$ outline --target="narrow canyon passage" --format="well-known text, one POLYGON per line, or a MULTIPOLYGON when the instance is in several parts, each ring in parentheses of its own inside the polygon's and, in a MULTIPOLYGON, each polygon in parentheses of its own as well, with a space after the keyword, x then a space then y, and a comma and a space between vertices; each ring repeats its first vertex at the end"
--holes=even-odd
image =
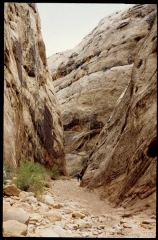
POLYGON ((71 207, 77 209, 82 212, 81 210, 84 209, 91 215, 92 223, 95 218, 94 224, 99 228, 104 226, 104 228, 97 234, 103 237, 115 236, 116 237, 136 237, 140 238, 141 237, 150 238, 156 237, 156 219, 154 219, 154 212, 149 208, 144 209, 139 207, 133 207, 126 209, 122 207, 115 208, 110 205, 107 200, 101 200, 99 196, 99 192, 97 189, 93 190, 89 190, 80 186, 80 182, 79 182, 75 178, 64 180, 63 179, 52 181, 51 186, 48 192, 53 195, 54 201, 57 203, 66 203, 71 207), (150 224, 152 221, 152 226, 150 224))
POLYGON ((91 214, 95 214, 99 216, 106 213, 110 213, 110 212, 115 209, 109 205, 108 202, 100 200, 99 195, 99 193, 97 191, 89 190, 86 188, 80 187, 80 182, 76 181, 78 180, 74 178, 67 180, 59 180, 53 181, 52 185, 53 185, 50 190, 57 202, 62 201, 66 201, 70 203, 75 201, 76 202, 80 205, 86 208, 91 214))
MULTIPOLYGON (((157 4, 132 4, 129 8, 114 12, 102 18, 94 28, 74 48, 55 53, 47 58, 46 51, 48 47, 42 35, 42 21, 36 3, 6 3, 4 5, 4 106, 3 169, 3 177, 7 180, 3 187, 3 236, 21 237, 89 237, 106 238, 119 237, 156 238, 156 155, 157 151, 156 96, 156 80, 157 68, 156 64, 157 52, 157 4), (38 163, 55 175, 60 170, 61 175, 57 181, 53 175, 47 182, 43 181, 40 186, 41 173, 36 179, 36 172, 29 168, 28 175, 29 185, 25 178, 25 168, 22 174, 22 187, 17 186, 10 180, 12 167, 18 171, 26 159, 28 163, 38 163), (85 168, 81 184, 73 177, 85 168), (40 196, 31 190, 37 190, 39 186, 45 189, 44 196, 40 196), (113 207, 120 203, 119 207, 113 207)), ((54 42, 55 36, 54 28, 48 24, 49 32, 53 31, 51 46, 55 46, 54 42)), ((66 45, 66 34, 63 41, 66 45)), ((92 21, 86 20, 85 25, 92 21)), ((67 37, 71 39, 71 33, 67 37)))

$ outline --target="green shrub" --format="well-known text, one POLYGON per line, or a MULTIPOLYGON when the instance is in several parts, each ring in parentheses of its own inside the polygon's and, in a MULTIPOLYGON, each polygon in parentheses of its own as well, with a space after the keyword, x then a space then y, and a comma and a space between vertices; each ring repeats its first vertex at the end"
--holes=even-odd
POLYGON ((71 173, 70 175, 73 176, 75 176, 80 173, 80 169, 74 169, 71 173))
POLYGON ((82 165, 84 165, 87 161, 87 157, 82 157, 81 160, 82 165))
POLYGON ((41 164, 33 162, 34 161, 25 160, 20 162, 20 165, 16 171, 16 175, 15 173, 16 178, 14 181, 15 185, 22 190, 27 191, 31 191, 35 193, 37 195, 42 195, 44 191, 45 181, 46 180, 48 179, 49 175, 46 170, 41 164))
POLYGON ((53 166, 49 171, 49 175, 51 179, 55 180, 59 179, 60 173, 61 173, 60 168, 58 164, 54 164, 53 166))

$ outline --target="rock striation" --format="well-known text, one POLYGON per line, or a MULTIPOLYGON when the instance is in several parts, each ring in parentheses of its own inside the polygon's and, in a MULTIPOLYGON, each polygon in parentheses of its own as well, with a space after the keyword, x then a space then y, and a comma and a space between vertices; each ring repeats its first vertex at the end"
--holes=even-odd
POLYGON ((65 141, 64 141, 67 163, 71 162, 71 159, 77 157, 77 153, 84 150, 88 155, 96 142, 99 134, 103 127, 110 118, 113 110, 118 99, 129 84, 131 79, 133 64, 137 56, 139 50, 150 31, 156 15, 156 4, 131 4, 131 7, 124 10, 115 12, 111 15, 109 15, 102 19, 96 27, 83 39, 81 43, 71 50, 54 54, 47 59, 52 78, 59 101, 61 105, 61 112, 64 129, 65 141))
POLYGON ((4 158, 14 167, 18 166, 19 161, 26 158, 42 163, 47 167, 51 167, 55 163, 60 165, 62 172, 66 175, 65 156, 63 142, 63 128, 61 120, 61 116, 59 103, 55 95, 54 87, 51 80, 51 76, 48 69, 45 51, 45 45, 41 33, 40 17, 35 3, 5 3, 4 6, 4 158))
POLYGON ((146 198, 150 207, 156 207, 156 198, 155 194, 156 188, 156 168, 157 146, 156 112, 157 106, 156 102, 157 92, 156 88, 157 80, 157 18, 155 18, 151 25, 148 33, 144 39, 137 54, 136 54, 130 80, 127 87, 121 95, 116 104, 110 119, 105 125, 100 134, 98 140, 91 153, 87 168, 81 185, 91 188, 102 186, 102 191, 101 196, 104 198, 108 198, 110 202, 124 206, 129 206, 138 202, 143 202, 146 198))

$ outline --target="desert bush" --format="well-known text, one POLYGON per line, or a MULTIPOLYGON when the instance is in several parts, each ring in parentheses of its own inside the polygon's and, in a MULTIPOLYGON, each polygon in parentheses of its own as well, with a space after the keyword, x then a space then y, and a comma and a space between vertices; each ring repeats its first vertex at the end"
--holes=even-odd
POLYGON ((25 160, 20 162, 20 166, 17 169, 15 175, 16 178, 13 181, 18 188, 25 191, 31 191, 35 193, 37 195, 42 195, 44 191, 45 181, 48 180, 49 176, 49 174, 47 171, 41 164, 33 162, 34 161, 25 160))
POLYGON ((71 176, 75 176, 80 173, 80 169, 74 169, 70 174, 71 176))
POLYGON ((81 160, 82 165, 84 165, 87 161, 87 157, 82 157, 81 160))
POLYGON ((59 179, 60 175, 61 172, 60 167, 58 164, 54 164, 50 170, 49 171, 49 175, 51 179, 55 180, 59 179))

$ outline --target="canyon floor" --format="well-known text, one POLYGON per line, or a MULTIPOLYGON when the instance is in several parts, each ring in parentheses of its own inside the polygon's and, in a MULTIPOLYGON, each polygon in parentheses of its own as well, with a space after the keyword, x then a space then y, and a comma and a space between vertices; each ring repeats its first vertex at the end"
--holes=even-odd
POLYGON ((80 183, 75 179, 68 180, 59 180, 53 182, 53 193, 54 197, 57 202, 70 202, 68 203, 74 202, 81 208, 85 208, 93 218, 98 219, 98 228, 100 230, 98 233, 95 237, 105 237, 103 238, 110 237, 133 237, 142 238, 140 237, 149 238, 156 237, 156 233, 155 224, 156 223, 155 216, 150 208, 143 209, 132 207, 128 209, 124 209, 123 207, 114 208, 105 200, 101 200, 99 196, 99 192, 96 190, 89 190, 86 188, 80 187, 80 183))
MULTIPOLYGON (((105 199, 104 201, 99 198, 99 191, 95 190, 89 190, 80 186, 80 181, 79 183, 76 178, 69 179, 61 179, 49 182, 49 186, 46 189, 44 201, 26 192, 21 192, 19 196, 3 196, 4 210, 3 209, 5 221, 3 218, 4 236, 13 236, 15 227, 11 231, 11 226, 8 220, 12 219, 18 220, 18 213, 20 221, 28 215, 28 220, 26 225, 24 224, 27 229, 24 234, 21 229, 20 236, 33 237, 82 237, 87 238, 91 237, 98 238, 156 238, 156 213, 149 207, 145 209, 141 208, 133 207, 126 209, 122 207, 115 208, 109 205, 109 204, 105 199)), ((12 226, 15 224, 12 220, 12 226)))

